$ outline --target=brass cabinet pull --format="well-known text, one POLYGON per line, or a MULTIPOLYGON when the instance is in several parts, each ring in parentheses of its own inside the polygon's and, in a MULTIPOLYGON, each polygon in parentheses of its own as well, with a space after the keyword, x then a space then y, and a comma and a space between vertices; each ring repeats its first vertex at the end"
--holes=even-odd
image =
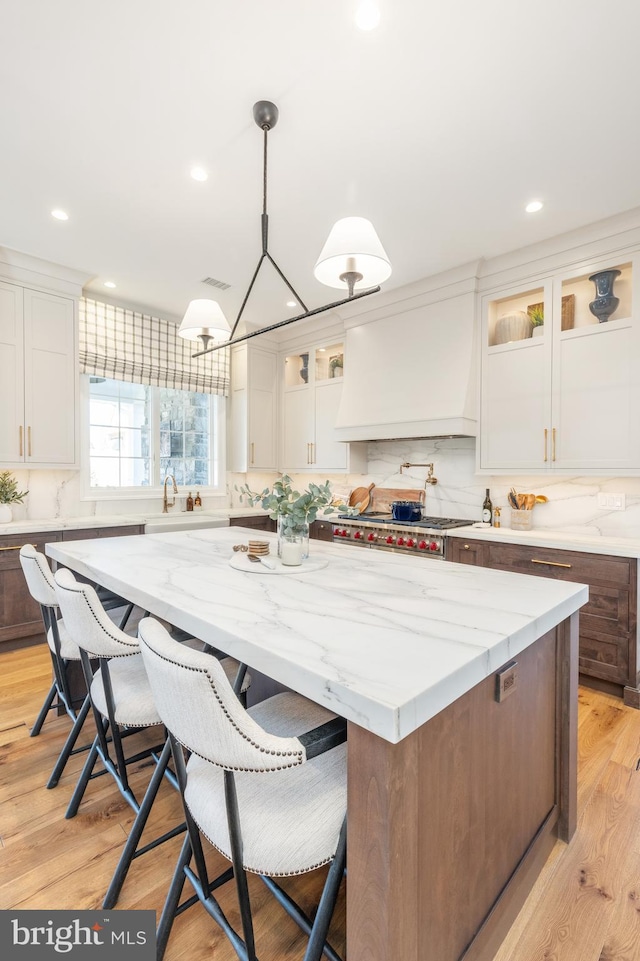
POLYGON ((253 466, 254 463, 254 442, 251 442, 250 447, 250 461, 253 466))
POLYGON ((311 464, 310 463, 310 446, 311 446, 309 442, 307 442, 307 465, 311 464))
POLYGON ((552 430, 552 461, 556 461, 556 429, 555 426, 552 430))
POLYGON ((19 426, 19 456, 22 457, 23 455, 23 425, 19 426))
POLYGON ((464 544, 464 550, 468 550, 470 549, 470 545, 468 544, 464 544))
MULTIPOLYGON (((0 547, 0 551, 10 551, 21 550, 22 547, 27 545, 22 544, 17 545, 7 546, 0 547)), ((37 545, 29 545, 34 547, 35 550, 37 545)))
POLYGON ((544 430, 544 462, 546 463, 548 459, 547 452, 548 430, 546 427, 544 430))
POLYGON ((315 463, 315 456, 316 458, 315 451, 315 444, 313 441, 311 444, 311 464, 315 463))
POLYGON ((567 569, 571 569, 572 565, 567 563, 556 562, 545 560, 541 560, 532 558, 530 563, 558 567, 567 569))
POLYGON ((32 455, 31 432, 31 426, 27 426, 27 440, 28 456, 31 457, 32 455))

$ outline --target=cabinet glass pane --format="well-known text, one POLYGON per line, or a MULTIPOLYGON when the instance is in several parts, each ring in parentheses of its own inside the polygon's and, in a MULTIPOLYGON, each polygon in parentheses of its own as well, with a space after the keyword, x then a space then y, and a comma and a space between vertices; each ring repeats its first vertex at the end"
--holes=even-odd
POLYGON ((609 265, 579 277, 562 281, 562 331, 566 330, 632 317, 632 272, 631 263, 609 265), (619 274, 609 273, 618 270, 619 274), (589 305, 594 304, 594 311, 589 305))
POLYGON ((285 387, 289 387, 302 386, 308 384, 309 374, 309 352, 302 352, 304 353, 290 355, 285 358, 285 387))
POLYGON ((323 345, 316 349, 315 354, 315 381, 332 379, 343 376, 343 368, 344 346, 342 342, 329 345, 323 345))
POLYGON ((533 336, 540 336, 544 330, 544 288, 537 288, 530 291, 506 298, 498 299, 489 303, 488 316, 488 346, 492 346, 528 340, 533 336))

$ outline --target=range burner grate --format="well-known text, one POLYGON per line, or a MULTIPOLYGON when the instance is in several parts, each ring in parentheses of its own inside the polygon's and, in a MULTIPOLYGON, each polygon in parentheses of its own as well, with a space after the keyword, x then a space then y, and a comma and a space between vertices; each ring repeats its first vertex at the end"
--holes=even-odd
POLYGON ((472 525, 474 521, 467 519, 447 518, 427 516, 418 521, 408 522, 395 521, 390 513, 373 512, 363 514, 359 517, 355 517, 348 515, 339 515, 340 519, 349 520, 353 522, 363 521, 374 521, 381 524, 398 525, 427 529, 438 530, 443 530, 472 525))

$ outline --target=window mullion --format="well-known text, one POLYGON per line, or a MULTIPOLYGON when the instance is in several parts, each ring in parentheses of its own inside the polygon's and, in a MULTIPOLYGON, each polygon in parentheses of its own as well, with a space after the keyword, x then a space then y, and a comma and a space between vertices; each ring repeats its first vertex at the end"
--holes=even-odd
POLYGON ((153 485, 160 486, 163 480, 160 476, 160 389, 157 387, 151 387, 151 402, 150 406, 151 426, 150 432, 151 438, 151 468, 153 481, 153 485))

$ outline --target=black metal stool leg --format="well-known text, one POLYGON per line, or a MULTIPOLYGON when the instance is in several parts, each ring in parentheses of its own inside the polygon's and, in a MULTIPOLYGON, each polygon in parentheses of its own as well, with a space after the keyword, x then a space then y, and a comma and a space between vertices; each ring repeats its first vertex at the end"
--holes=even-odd
POLYGON ((65 818, 70 819, 76 815, 99 755, 99 738, 96 736, 72 796, 65 814, 65 818))
POLYGON ((49 691, 39 714, 30 732, 30 736, 34 737, 38 735, 48 714, 52 707, 57 691, 57 683, 54 681, 49 691))
POLYGON ((329 870, 304 957, 304 961, 319 961, 324 951, 329 926, 334 910, 340 885, 343 877, 346 857, 346 819, 343 824, 335 856, 329 870))
MULTIPOLYGON (((167 738, 152 778, 150 782, 120 858, 103 903, 103 908, 110 909, 115 906, 128 873, 131 864, 137 853, 137 848, 152 807, 168 765, 171 755, 171 747, 169 739, 167 738)), ((183 824, 154 842, 153 846, 184 830, 183 824)))
POLYGON ((50 789, 57 785, 69 758, 73 752, 75 744, 91 707, 91 703, 89 695, 87 695, 78 714, 71 731, 69 734, 48 781, 46 786, 50 789))
POLYGON ((192 851, 188 834, 183 844, 170 887, 162 912, 156 935, 156 961, 162 961, 167 945, 186 879, 185 870, 191 859, 192 851))

